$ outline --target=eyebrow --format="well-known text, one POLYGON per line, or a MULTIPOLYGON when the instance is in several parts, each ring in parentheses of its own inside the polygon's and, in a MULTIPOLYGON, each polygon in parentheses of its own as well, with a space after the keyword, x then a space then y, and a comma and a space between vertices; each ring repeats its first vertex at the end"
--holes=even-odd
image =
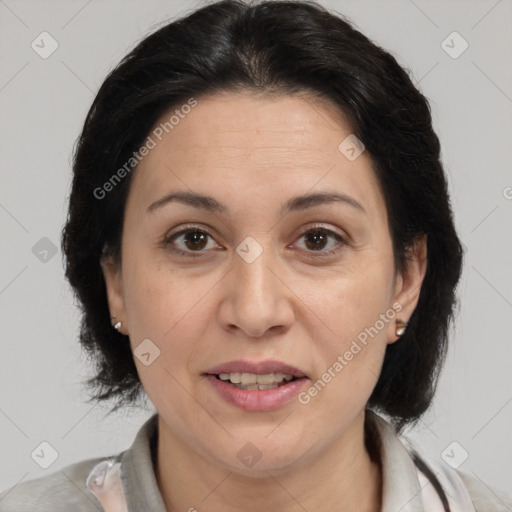
MULTIPOLYGON (((340 202, 348 205, 366 214, 366 212, 362 204, 350 196, 343 193, 333 192, 320 192, 298 196, 290 199, 285 203, 281 209, 281 216, 291 212, 301 211, 322 205, 331 203, 340 202)), ((193 192, 176 191, 168 194, 148 206, 147 213, 150 213, 172 202, 177 202, 191 206, 195 208, 209 212, 225 214, 228 213, 228 208, 213 197, 193 192)))

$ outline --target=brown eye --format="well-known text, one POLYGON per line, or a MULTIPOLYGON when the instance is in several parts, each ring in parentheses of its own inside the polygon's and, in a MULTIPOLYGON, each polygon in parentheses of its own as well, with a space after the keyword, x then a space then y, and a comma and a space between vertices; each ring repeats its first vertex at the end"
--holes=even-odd
POLYGON ((165 247, 171 246, 171 250, 172 250, 180 254, 184 254, 192 256, 199 256, 206 252, 210 249, 216 247, 212 237, 206 231, 195 228, 186 229, 165 238, 163 242, 165 247), (208 248, 208 243, 211 239, 212 245, 208 248))
POLYGON ((323 230, 310 230, 305 236, 306 243, 306 247, 311 250, 319 250, 323 249, 328 241, 329 235, 323 230))
POLYGON ((345 244, 345 240, 339 235, 331 230, 319 227, 317 228, 310 229, 303 233, 300 238, 304 240, 304 246, 302 247, 306 253, 317 252, 317 255, 306 254, 309 256, 314 257, 321 257, 333 254, 341 250, 345 244))
POLYGON ((184 237, 184 242, 187 248, 191 250, 200 250, 204 248, 207 244, 207 238, 209 235, 204 232, 198 230, 188 231, 184 237))

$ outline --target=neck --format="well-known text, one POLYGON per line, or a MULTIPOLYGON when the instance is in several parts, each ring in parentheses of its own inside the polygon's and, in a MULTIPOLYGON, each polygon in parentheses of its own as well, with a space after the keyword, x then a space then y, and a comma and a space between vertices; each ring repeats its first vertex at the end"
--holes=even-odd
POLYGON ((357 510, 361 512, 376 512, 381 511, 382 477, 379 463, 372 461, 365 445, 364 411, 343 435, 326 450, 315 458, 297 467, 265 472, 266 476, 255 478, 240 474, 206 460, 175 436, 158 416, 158 441, 156 471, 157 481, 168 512, 187 510, 208 510, 212 512, 256 512, 266 508, 286 512, 302 510, 340 511, 357 510))

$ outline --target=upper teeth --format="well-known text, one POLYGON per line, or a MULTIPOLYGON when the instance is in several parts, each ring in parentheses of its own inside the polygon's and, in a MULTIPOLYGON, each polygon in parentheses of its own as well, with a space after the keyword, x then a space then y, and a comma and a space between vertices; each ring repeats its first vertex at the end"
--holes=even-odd
POLYGON ((224 381, 230 381, 235 384, 241 384, 245 385, 256 384, 274 384, 280 383, 284 380, 289 381, 293 379, 293 376, 289 374, 278 373, 262 374, 263 375, 248 373, 220 373, 219 378, 224 381))

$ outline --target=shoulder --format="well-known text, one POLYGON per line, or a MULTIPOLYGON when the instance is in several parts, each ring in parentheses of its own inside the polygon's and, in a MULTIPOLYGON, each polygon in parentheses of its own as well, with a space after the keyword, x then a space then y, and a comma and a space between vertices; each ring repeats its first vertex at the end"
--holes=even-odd
MULTIPOLYGON (((422 504, 416 510, 443 510, 440 499, 444 493, 444 498, 448 500, 452 510, 460 510, 466 512, 512 512, 512 497, 499 490, 489 486, 475 474, 453 468, 445 462, 434 460, 424 454, 418 445, 406 436, 397 434, 392 425, 371 410, 367 417, 374 420, 373 425, 370 420, 368 425, 377 426, 378 436, 373 433, 373 438, 377 438, 380 443, 381 460, 385 463, 384 474, 386 469, 400 472, 399 480, 403 483, 408 478, 409 486, 408 490, 415 496, 420 493, 422 504)), ((387 494, 392 494, 393 490, 391 484, 387 494)), ((400 487, 405 488, 405 484, 400 487)))
POLYGON ((456 472, 463 482, 470 496, 476 510, 476 512, 512 512, 512 497, 497 489, 490 487, 478 478, 468 473, 460 471, 456 472))
POLYGON ((70 465, 60 470, 43 477, 20 483, 0 493, 0 512, 54 512, 58 510, 71 510, 79 512, 97 512, 102 509, 97 499, 85 485, 88 474, 97 463, 105 459, 97 458, 83 461, 70 465))
POLYGON ((448 464, 439 462, 433 464, 430 460, 426 465, 424 460, 418 459, 417 453, 413 453, 413 457, 417 466, 419 476, 422 471, 429 479, 432 484, 433 479, 437 481, 449 502, 453 510, 459 510, 475 512, 512 512, 512 497, 502 491, 489 486, 476 475, 450 467, 448 464), (426 468, 433 478, 428 477, 428 473, 424 473, 426 468))

